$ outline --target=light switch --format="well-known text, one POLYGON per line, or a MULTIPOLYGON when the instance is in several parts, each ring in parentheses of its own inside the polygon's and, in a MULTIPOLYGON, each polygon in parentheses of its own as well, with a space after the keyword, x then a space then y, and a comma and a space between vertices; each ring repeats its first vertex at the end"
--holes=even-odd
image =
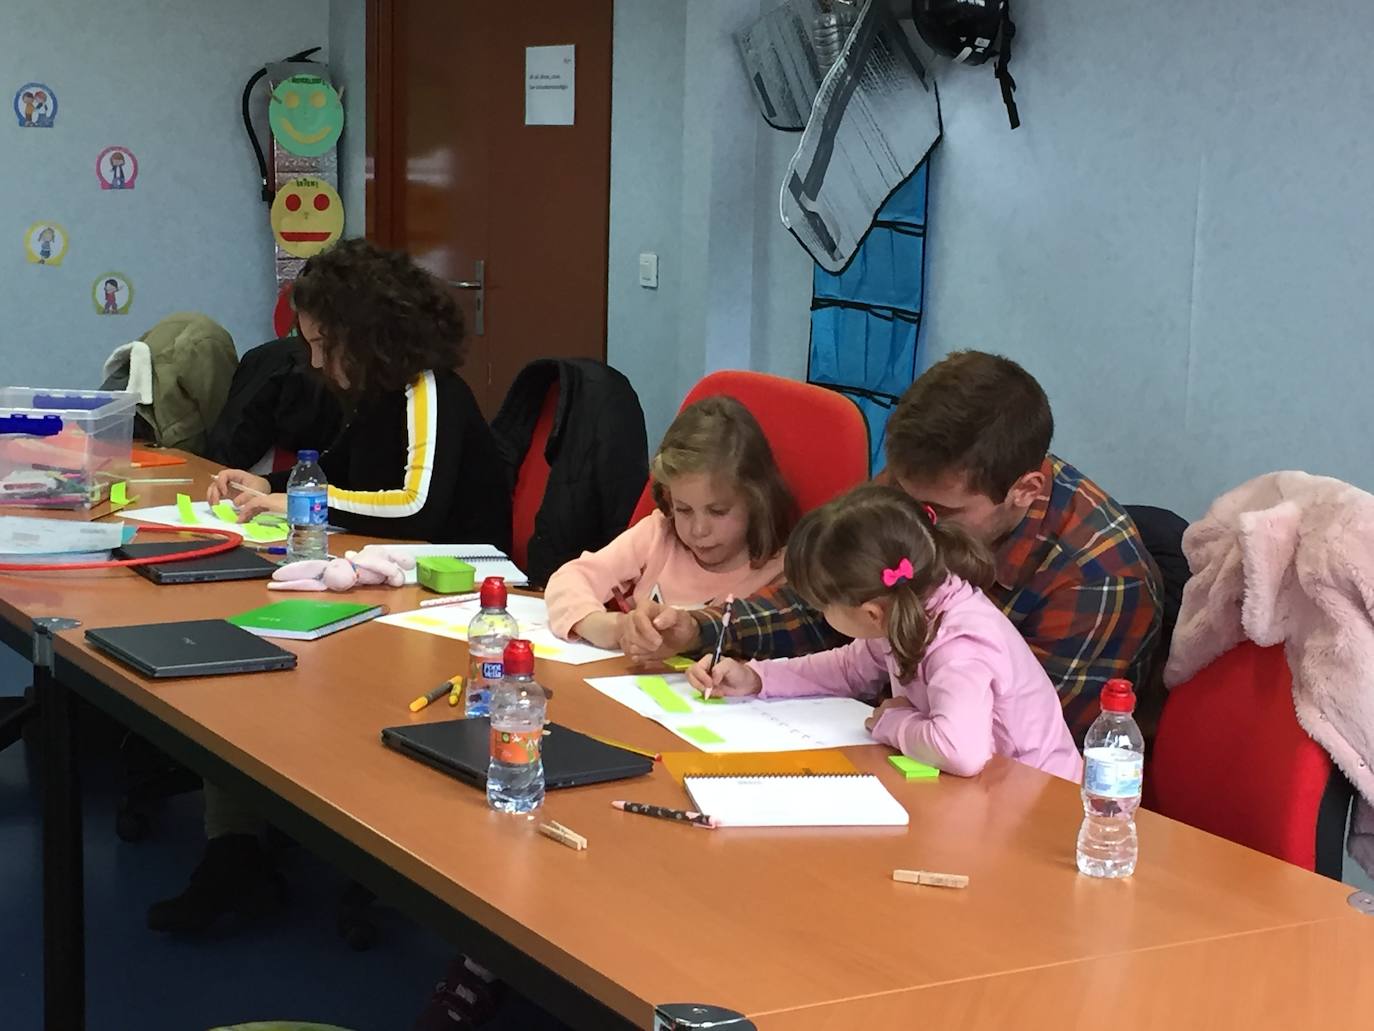
POLYGON ((658 285, 658 254, 645 252, 639 255, 639 285, 645 288, 656 289, 658 285))

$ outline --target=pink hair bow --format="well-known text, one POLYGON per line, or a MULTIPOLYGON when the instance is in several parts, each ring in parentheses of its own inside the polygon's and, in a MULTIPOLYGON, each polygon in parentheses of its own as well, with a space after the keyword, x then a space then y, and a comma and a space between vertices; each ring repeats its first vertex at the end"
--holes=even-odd
POLYGON ((895 568, 885 568, 882 573, 883 584, 890 589, 903 580, 911 580, 915 574, 910 559, 903 557, 895 568))

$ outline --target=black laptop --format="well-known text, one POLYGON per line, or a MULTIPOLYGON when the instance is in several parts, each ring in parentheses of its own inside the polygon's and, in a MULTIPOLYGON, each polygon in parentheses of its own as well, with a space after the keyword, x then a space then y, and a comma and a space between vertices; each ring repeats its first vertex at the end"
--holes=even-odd
MULTIPOLYGON (((485 718, 466 719, 392 727, 382 730, 382 740, 389 747, 478 788, 485 789, 490 753, 490 722, 485 718)), ((607 744, 557 724, 549 724, 542 745, 546 788, 555 789, 625 779, 651 773, 654 762, 647 757, 607 744)))
MULTIPOLYGON (((130 567, 134 571, 157 584, 182 584, 270 578, 278 566, 250 549, 241 546, 208 557, 130 567)), ((198 542, 184 541, 127 544, 116 550, 116 557, 123 559, 139 559, 181 553, 197 548, 198 542)))
POLYGON ((93 646, 152 678, 175 678, 247 673, 291 669, 296 666, 297 655, 224 620, 197 620, 86 630, 85 639, 93 646))

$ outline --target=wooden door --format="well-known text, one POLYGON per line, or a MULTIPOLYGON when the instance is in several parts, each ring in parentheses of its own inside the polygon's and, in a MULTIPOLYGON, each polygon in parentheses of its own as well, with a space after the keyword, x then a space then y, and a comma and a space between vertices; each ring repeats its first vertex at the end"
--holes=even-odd
POLYGON ((519 3, 493 3, 488 0, 372 0, 368 18, 369 162, 369 235, 380 244, 406 250, 451 286, 464 311, 470 349, 463 370, 488 418, 494 415, 517 372, 538 357, 605 357, 609 181, 612 0, 523 0, 519 3), (525 47, 561 44, 575 45, 575 121, 573 126, 525 126, 525 47), (455 285, 478 282, 481 262, 484 301, 479 315, 477 290, 455 285))

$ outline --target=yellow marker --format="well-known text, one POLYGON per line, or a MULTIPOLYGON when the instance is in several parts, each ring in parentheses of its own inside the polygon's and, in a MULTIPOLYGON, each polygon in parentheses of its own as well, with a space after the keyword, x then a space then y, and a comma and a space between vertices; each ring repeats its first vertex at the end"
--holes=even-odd
POLYGON ((446 694, 454 691, 457 683, 461 683, 461 677, 455 676, 437 686, 411 702, 408 709, 413 712, 420 712, 430 704, 446 694))
POLYGON ((451 681, 452 688, 449 694, 449 703, 450 707, 456 707, 462 700, 464 681, 461 676, 455 676, 451 681))

